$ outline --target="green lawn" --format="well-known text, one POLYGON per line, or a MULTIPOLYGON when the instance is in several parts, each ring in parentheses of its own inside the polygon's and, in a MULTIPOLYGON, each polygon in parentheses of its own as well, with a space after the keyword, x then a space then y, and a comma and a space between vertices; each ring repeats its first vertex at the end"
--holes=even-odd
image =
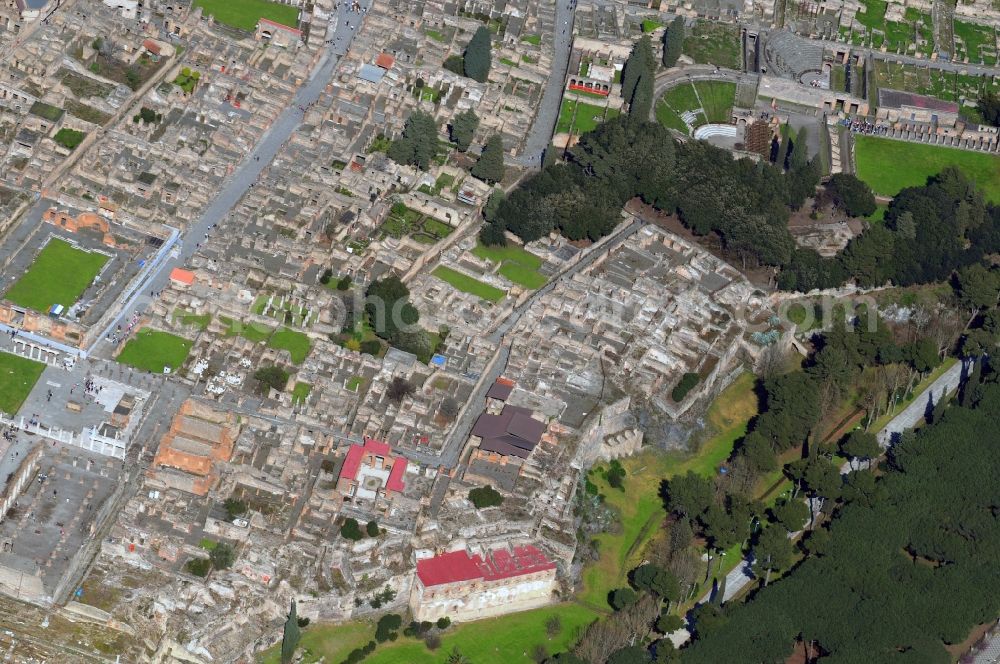
MULTIPOLYGON (((490 619, 455 625, 442 633, 442 645, 437 651, 431 652, 422 641, 401 636, 397 641, 384 643, 371 655, 364 660, 365 664, 440 664, 455 647, 474 664, 528 664, 533 661, 530 656, 536 645, 543 645, 550 654, 567 650, 578 638, 582 631, 598 614, 576 603, 564 603, 490 619), (545 623, 553 616, 558 616, 562 625, 561 632, 551 639, 546 635, 545 623)), ((316 662, 322 655, 326 662, 337 663, 343 661, 349 652, 373 639, 375 625, 353 621, 342 625, 314 625, 303 629, 301 647, 308 652, 304 662, 316 662)), ((263 654, 262 661, 266 664, 277 663, 280 653, 280 644, 263 654)))
POLYGON ((13 416, 19 409, 41 375, 45 368, 45 364, 5 352, 0 352, 0 412, 13 416))
POLYGON ((292 395, 293 403, 300 403, 306 400, 311 390, 311 385, 303 382, 297 382, 293 389, 292 395))
POLYGON ((476 248, 472 250, 473 254, 482 259, 501 264, 499 274, 511 281, 529 289, 537 289, 546 283, 547 278, 538 271, 542 264, 542 259, 517 245, 510 245, 494 247, 487 247, 481 244, 477 244, 476 248))
POLYGON ((204 314, 200 315, 189 312, 182 309, 175 309, 173 313, 173 319, 181 321, 185 325, 192 325, 201 330, 207 328, 212 318, 211 314, 204 314))
POLYGON ((227 337, 240 336, 255 343, 260 343, 268 340, 274 332, 273 328, 257 323, 246 323, 226 317, 220 315, 220 321, 228 327, 223 335, 227 337))
POLYGON ((105 254, 83 251, 62 240, 53 238, 47 243, 26 272, 4 296, 13 303, 45 313, 55 304, 61 304, 68 308, 76 302, 98 274, 109 259, 105 254))
POLYGON ((268 346, 278 349, 288 350, 294 363, 299 364, 305 359, 311 348, 311 342, 306 334, 284 327, 279 330, 275 331, 268 341, 268 346))
POLYGON ((687 125, 677 112, 667 103, 662 99, 655 105, 655 115, 659 123, 670 129, 674 129, 686 135, 690 133, 687 125))
POLYGON ((929 176, 937 174, 945 167, 951 165, 959 168, 974 181, 987 199, 994 202, 1000 202, 1000 157, 958 149, 857 135, 855 139, 855 158, 858 177, 867 182, 877 194, 893 196, 903 188, 922 185, 929 176))
POLYGON ((298 15, 299 11, 297 7, 260 0, 194 0, 192 8, 202 7, 204 16, 212 15, 217 22, 246 31, 254 31, 260 17, 294 28, 298 28, 298 15))
POLYGON ((575 134, 580 134, 588 132, 596 128, 603 121, 617 116, 619 112, 601 105, 590 104, 567 97, 563 101, 556 130, 557 133, 567 133, 571 131, 575 134))
MULTIPOLYGON (((370 624, 359 622, 352 622, 339 625, 312 625, 303 629, 299 649, 305 653, 303 661, 308 664, 316 663, 321 657, 325 657, 325 661, 337 664, 343 661, 351 651, 364 645, 374 638, 374 627, 370 624)), ((280 664, 280 642, 260 655, 260 663, 265 664, 280 664)))
POLYGON ((138 332, 135 337, 128 341, 124 348, 117 358, 118 362, 154 373, 161 373, 168 367, 174 372, 183 364, 190 350, 192 342, 186 339, 166 332, 145 328, 138 332))
POLYGON ((54 141, 68 150, 73 150, 82 143, 87 133, 64 127, 57 132, 53 138, 54 141))
POLYGON ((694 84, 697 90, 707 120, 711 123, 729 123, 731 118, 731 112, 735 97, 736 83, 725 81, 699 81, 694 84))
POLYGON ((534 45, 538 46, 541 42, 541 35, 531 34, 529 35, 522 36, 521 41, 534 45))
POLYGON ((495 302, 504 298, 505 292, 500 289, 480 281, 472 277, 445 266, 438 266, 431 274, 461 291, 472 294, 491 302, 495 302))

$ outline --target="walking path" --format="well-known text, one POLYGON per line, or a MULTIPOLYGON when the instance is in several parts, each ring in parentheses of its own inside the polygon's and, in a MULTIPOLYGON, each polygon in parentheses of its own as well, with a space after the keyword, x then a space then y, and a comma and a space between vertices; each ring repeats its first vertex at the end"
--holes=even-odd
POLYGON ((528 167, 541 167, 543 154, 549 145, 558 119, 566 76, 572 49, 575 16, 576 0, 556 0, 555 23, 553 31, 553 53, 550 71, 536 115, 526 139, 524 149, 520 155, 511 161, 515 164, 528 167))

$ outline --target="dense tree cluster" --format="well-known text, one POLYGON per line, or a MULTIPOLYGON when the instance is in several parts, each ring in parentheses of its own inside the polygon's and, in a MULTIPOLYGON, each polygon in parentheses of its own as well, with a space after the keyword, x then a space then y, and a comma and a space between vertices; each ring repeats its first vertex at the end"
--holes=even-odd
POLYGON ((422 111, 414 110, 407 119, 402 136, 391 143, 387 152, 388 157, 400 164, 412 165, 424 170, 428 169, 438 149, 438 132, 436 122, 432 116, 422 111))
MULTIPOLYGON (((853 279, 864 288, 889 283, 901 286, 946 280, 954 269, 980 262, 984 256, 1000 249, 1000 207, 987 204, 972 182, 956 168, 949 167, 922 186, 904 189, 894 198, 885 215, 885 224, 875 224, 851 241, 845 249, 834 258, 822 258, 811 249, 797 249, 778 279, 782 289, 802 291, 838 286, 848 279, 853 279)), ((849 183, 850 193, 838 186, 838 195, 843 201, 865 194, 849 183)))
POLYGON ((465 76, 479 82, 483 83, 487 80, 491 64, 491 34, 487 26, 479 26, 468 44, 463 56, 463 66, 465 76))
MULTIPOLYGON (((687 662, 754 661, 785 661, 796 647, 831 662, 950 662, 945 645, 961 642, 975 625, 997 620, 1000 580, 995 571, 1000 563, 1000 524, 994 515, 1000 500, 1000 486, 994 480, 1000 470, 1000 430, 993 425, 1000 414, 1000 390, 995 373, 986 368, 978 377, 966 406, 950 406, 938 421, 894 446, 881 478, 863 470, 849 473, 842 491, 864 497, 848 502, 831 523, 832 538, 821 535, 822 544, 791 573, 758 594, 747 604, 728 607, 709 630, 697 629, 698 639, 684 654, 687 662)), ((815 546, 812 536, 806 540, 807 549, 815 546)))
POLYGON ((525 241, 536 240, 554 230, 571 239, 598 239, 614 229, 623 203, 636 196, 661 210, 678 213, 682 221, 697 234, 718 233, 727 249, 746 261, 781 266, 791 258, 795 245, 786 227, 790 208, 801 206, 819 180, 819 167, 814 159, 783 173, 780 168, 746 159, 734 160, 729 152, 700 141, 675 143, 668 131, 657 123, 621 117, 608 121, 584 136, 569 153, 569 163, 551 166, 524 182, 496 207, 492 219, 483 227, 482 238, 486 244, 503 244, 503 231, 507 229, 525 241))

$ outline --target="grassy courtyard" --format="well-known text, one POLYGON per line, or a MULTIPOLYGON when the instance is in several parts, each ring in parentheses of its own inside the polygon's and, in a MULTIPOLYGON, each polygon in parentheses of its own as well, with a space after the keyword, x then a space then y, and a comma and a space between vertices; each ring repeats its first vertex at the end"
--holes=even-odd
POLYGON ((537 289, 546 283, 547 278, 538 271, 542 264, 542 259, 517 245, 510 245, 494 247, 488 247, 480 244, 471 252, 479 258, 500 264, 499 273, 510 281, 529 289, 537 289))
POLYGON ((280 330, 275 331, 268 340, 267 345, 273 348, 289 351, 293 363, 300 364, 306 357, 311 349, 311 343, 305 334, 283 326, 280 330))
POLYGON ((46 245, 26 272, 4 296, 13 303, 45 313, 55 304, 61 304, 68 308, 76 302, 98 274, 109 259, 107 255, 81 250, 62 240, 52 239, 46 245))
POLYGON ((0 351, 0 412, 11 415, 17 412, 41 375, 45 368, 44 364, 16 355, 0 351))
POLYGON ((204 16, 212 15, 217 22, 239 29, 247 31, 254 31, 260 18, 264 18, 294 28, 298 28, 298 8, 293 6, 280 4, 263 0, 194 0, 192 8, 202 7, 204 16))
POLYGON ((695 63, 708 64, 734 69, 739 69, 741 65, 740 51, 739 28, 734 24, 722 23, 706 20, 699 20, 684 40, 683 47, 683 54, 692 58, 695 63))
POLYGON ((505 291, 480 281, 472 277, 445 266, 438 266, 431 274, 459 290, 476 296, 491 302, 496 302, 504 298, 505 291))
POLYGON ((118 362, 153 373, 163 373, 167 367, 173 372, 182 366, 187 357, 192 345, 191 341, 169 333, 148 328, 143 328, 132 339, 127 342, 124 348, 117 358, 118 362))
POLYGON ((855 137, 855 158, 858 177, 867 182, 876 193, 892 197, 903 188, 925 184, 926 178, 938 173, 947 166, 956 166, 974 181, 987 199, 996 203, 1000 201, 1000 157, 958 149, 899 141, 859 135, 855 137))
POLYGON ((578 135, 588 132, 596 128, 598 124, 619 114, 619 110, 608 108, 603 105, 598 105, 587 103, 566 97, 562 104, 556 130, 557 133, 572 133, 578 135))

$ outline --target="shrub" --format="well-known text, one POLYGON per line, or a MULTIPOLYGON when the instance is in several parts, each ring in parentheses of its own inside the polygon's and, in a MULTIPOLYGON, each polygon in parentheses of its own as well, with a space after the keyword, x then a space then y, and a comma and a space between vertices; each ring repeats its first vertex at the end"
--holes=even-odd
POLYGON ((616 459, 611 461, 611 463, 606 475, 609 485, 613 488, 624 490, 624 486, 623 481, 626 475, 626 472, 618 460, 616 459))
POLYGON ((617 611, 632 605, 637 601, 638 596, 634 590, 628 587, 624 587, 612 591, 609 596, 609 604, 617 611))
POLYGON ((434 651, 438 649, 441 645, 441 638, 436 634, 427 634, 424 638, 425 645, 429 650, 434 651))
POLYGON ((211 561, 207 558, 195 558, 188 561, 185 566, 188 572, 196 576, 202 577, 206 577, 211 567, 211 561))
POLYGON ((271 388, 280 391, 284 389, 287 384, 290 375, 280 367, 277 366, 261 367, 254 373, 254 377, 258 382, 260 391, 267 391, 266 388, 271 388))
POLYGON ((211 550, 209 555, 212 565, 217 569, 223 570, 230 568, 235 559, 235 553, 231 546, 225 542, 221 542, 211 550))
POLYGON ((381 351, 382 346, 380 342, 376 340, 368 340, 360 342, 359 349, 361 353, 377 356, 381 351))
POLYGON ((369 537, 376 537, 380 534, 380 530, 376 520, 370 520, 366 525, 366 531, 369 537))
POLYGON ((477 509, 501 505, 503 501, 503 496, 491 486, 473 488, 469 492, 468 497, 477 509))
POLYGON ((244 501, 232 498, 230 498, 225 500, 224 505, 226 511, 231 521, 235 517, 245 514, 248 510, 248 506, 244 501))
POLYGON ((442 630, 447 629, 451 625, 451 621, 449 617, 443 616, 436 621, 437 628, 442 630))
POLYGON ((319 278, 319 282, 324 285, 329 284, 332 278, 333 274, 332 268, 326 268, 319 278))
POLYGON ((361 540, 364 536, 357 521, 352 518, 347 518, 342 525, 340 532, 342 537, 355 541, 361 540))
POLYGON ((337 290, 342 291, 346 291, 351 287, 352 283, 352 279, 348 274, 338 280, 336 286, 337 290))
POLYGON ((679 382, 674 388, 670 396, 674 402, 679 402, 683 400, 691 390, 696 386, 699 381, 699 374, 689 372, 684 374, 679 382))
POLYGON ((402 624, 402 618, 397 614, 386 614, 379 619, 376 629, 375 637, 378 642, 384 642, 391 639, 402 624))

